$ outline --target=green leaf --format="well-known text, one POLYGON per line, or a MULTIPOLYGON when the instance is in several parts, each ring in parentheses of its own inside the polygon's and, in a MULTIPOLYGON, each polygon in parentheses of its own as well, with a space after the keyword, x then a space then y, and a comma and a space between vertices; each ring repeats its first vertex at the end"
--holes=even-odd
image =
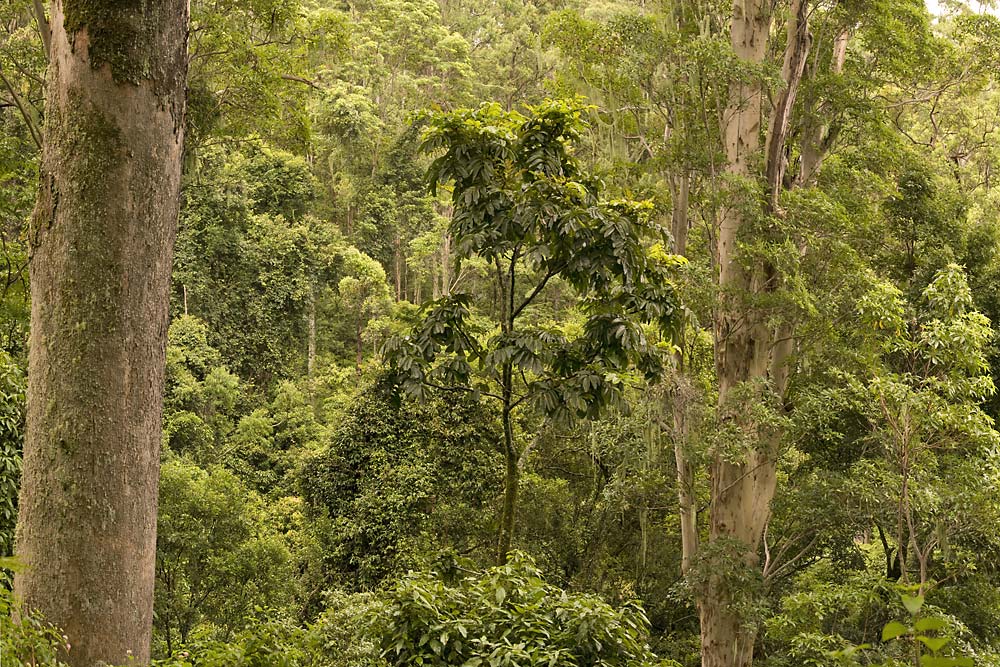
POLYGON ((496 589, 495 596, 498 604, 502 604, 506 596, 506 590, 501 586, 496 589))
POLYGON ((931 617, 924 617, 916 621, 914 625, 915 630, 919 632, 935 631, 943 629, 947 627, 947 622, 941 618, 931 617))
POLYGON ((925 655, 920 658, 921 667, 973 667, 973 660, 968 657, 951 657, 929 656, 925 655))
POLYGON ((891 621, 885 625, 882 631, 882 641, 887 641, 898 637, 908 633, 910 628, 897 621, 891 621))
POLYGON ((924 596, 920 595, 914 596, 904 595, 901 595, 902 604, 911 615, 916 615, 921 608, 924 602, 924 596))
POLYGON ((24 565, 17 557, 4 557, 0 559, 0 569, 6 569, 15 572, 19 572, 24 570, 24 565))
POLYGON ((916 639, 925 645, 931 652, 935 653, 939 652, 942 648, 950 642, 950 638, 942 637, 933 638, 922 635, 918 635, 916 639))

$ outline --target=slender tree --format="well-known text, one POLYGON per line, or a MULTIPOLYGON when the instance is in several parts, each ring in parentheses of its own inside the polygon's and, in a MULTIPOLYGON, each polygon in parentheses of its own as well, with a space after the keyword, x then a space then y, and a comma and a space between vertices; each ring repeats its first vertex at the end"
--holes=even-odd
POLYGON ((659 340, 672 338, 679 321, 671 270, 682 260, 663 252, 662 231, 649 218, 646 203, 604 198, 602 182, 582 170, 574 152, 585 110, 577 102, 550 101, 526 109, 530 116, 504 111, 495 103, 435 117, 426 138, 427 148, 446 150, 431 166, 430 177, 435 187, 451 181, 454 216, 448 229, 462 258, 478 256, 490 264, 498 307, 493 316, 494 334, 478 337, 470 323, 473 295, 457 293, 427 304, 422 322, 407 336, 389 341, 385 350, 402 388, 414 396, 424 396, 430 387, 445 391, 464 391, 499 402, 503 427, 504 485, 497 550, 498 565, 505 562, 514 542, 521 471, 531 447, 520 443, 514 417, 519 408, 533 405, 544 417, 562 421, 596 417, 604 406, 623 403, 624 374, 639 369, 649 378, 662 374, 661 352, 643 327, 649 324, 659 340), (582 300, 586 321, 581 334, 571 339, 562 332, 530 325, 530 308, 552 280, 565 280, 582 300))
POLYGON ((40 191, 30 230, 32 303, 27 428, 16 548, 26 568, 16 577, 15 590, 27 607, 64 629, 71 647, 65 658, 73 667, 148 661, 152 618, 159 452, 169 280, 178 209, 184 127, 188 2, 184 0, 53 0, 50 21, 50 58, 40 191))

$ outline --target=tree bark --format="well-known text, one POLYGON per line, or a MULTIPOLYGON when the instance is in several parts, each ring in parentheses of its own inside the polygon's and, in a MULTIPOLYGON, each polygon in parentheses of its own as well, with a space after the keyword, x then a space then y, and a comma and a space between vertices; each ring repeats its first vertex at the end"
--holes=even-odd
MULTIPOLYGON (((796 181, 796 186, 804 186, 813 180, 820 170, 825 156, 836 137, 836 132, 833 128, 829 119, 830 111, 824 104, 820 103, 813 106, 802 131, 802 138, 800 148, 800 166, 796 181)), ((850 35, 848 30, 844 29, 835 37, 829 72, 838 76, 842 74, 846 59, 850 35)))
MULTIPOLYGON (((776 475, 774 458, 765 442, 758 442, 742 455, 715 453, 710 468, 711 496, 709 541, 713 544, 699 601, 703 667, 750 667, 756 633, 740 613, 731 579, 737 567, 757 567, 757 552, 775 487, 776 475)), ((749 267, 737 249, 741 233, 761 210, 761 203, 752 194, 739 196, 722 217, 718 239, 720 301, 715 314, 715 352, 719 389, 719 419, 736 424, 738 432, 754 428, 745 422, 746 411, 739 406, 741 389, 749 387, 754 380, 766 380, 771 347, 766 325, 747 303, 747 295, 762 288, 759 267, 749 267)), ((760 142, 764 92, 762 78, 753 75, 732 85, 723 121, 723 130, 728 172, 737 181, 749 182, 756 177, 751 163, 761 147, 760 142)), ((771 24, 769 0, 734 0, 731 33, 734 54, 749 65, 758 66, 764 62, 771 24)))
POLYGON ((188 1, 54 0, 51 7, 51 51, 40 193, 30 228, 31 321, 27 425, 17 544, 25 569, 16 576, 15 591, 26 607, 63 629, 72 648, 63 658, 73 667, 148 662, 152 621, 159 455, 169 282, 178 211, 184 122, 188 1))
MULTIPOLYGON (((496 561, 499 566, 505 564, 512 547, 515 528, 519 488, 520 470, 519 463, 521 456, 514 441, 513 424, 513 365, 510 360, 502 364, 501 379, 503 441, 502 445, 505 462, 504 487, 497 547, 496 561)), ((504 271, 499 260, 496 260, 497 286, 500 292, 500 315, 502 335, 509 337, 514 335, 515 319, 514 303, 515 285, 515 268, 517 260, 517 252, 512 255, 508 271, 504 271)))
POLYGON ((513 438, 511 421, 509 410, 505 405, 504 426, 504 458, 505 462, 504 487, 501 516, 501 524, 498 537, 497 556, 496 564, 501 565, 506 564, 507 557, 511 550, 514 536, 520 477, 519 456, 513 445, 513 438))
POLYGON ((787 26, 787 42, 782 71, 783 88, 778 94, 771 117, 765 145, 766 172, 765 176, 768 196, 768 208, 772 211, 777 210, 780 193, 782 189, 788 161, 785 152, 785 146, 789 131, 792 109, 804 74, 812 39, 809 32, 808 19, 808 3, 804 0, 792 0, 787 26))
POLYGON ((441 292, 442 296, 450 296, 452 283, 451 266, 451 236, 445 233, 441 250, 441 292))
MULTIPOLYGON (((688 411, 690 407, 691 387, 684 370, 684 340, 687 332, 682 328, 677 350, 672 359, 675 377, 673 390, 670 394, 672 421, 672 437, 674 448, 682 553, 681 572, 687 575, 697 552, 699 537, 698 532, 695 481, 695 469, 688 450, 688 411)), ((674 254, 685 256, 689 230, 690 174, 685 172, 671 180, 672 207, 671 226, 674 254)))

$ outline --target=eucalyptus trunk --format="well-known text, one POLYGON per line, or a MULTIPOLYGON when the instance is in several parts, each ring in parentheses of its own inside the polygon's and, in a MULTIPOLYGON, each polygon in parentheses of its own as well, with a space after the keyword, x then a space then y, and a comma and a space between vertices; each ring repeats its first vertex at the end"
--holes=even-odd
MULTIPOLYGON (((670 396, 672 423, 672 433, 677 477, 676 477, 682 548, 681 574, 688 574, 698 549, 697 502, 695 484, 695 470, 690 451, 688 415, 692 391, 684 366, 684 352, 686 332, 683 327, 678 342, 678 351, 673 355, 674 385, 670 396)), ((672 207, 671 230, 673 241, 673 253, 686 257, 689 231, 690 175, 686 171, 671 180, 672 207)))
MULTIPOLYGON (((753 187, 736 197, 722 217, 717 244, 720 298, 715 315, 715 356, 719 387, 719 419, 734 425, 736 432, 747 434, 750 444, 740 452, 715 452, 710 468, 711 488, 709 540, 715 545, 708 556, 699 604, 703 667, 750 667, 756 635, 753 620, 741 613, 740 599, 754 592, 739 590, 737 573, 744 568, 759 570, 759 550, 777 483, 776 465, 781 433, 752 422, 745 401, 782 399, 788 375, 787 365, 792 349, 791 331, 786 325, 776 327, 752 305, 757 295, 778 290, 783 277, 765 261, 747 259, 738 248, 753 221, 763 214, 780 216, 779 199, 787 166, 785 146, 788 137, 791 114, 810 48, 805 0, 791 0, 782 73, 782 89, 777 92, 772 109, 766 109, 763 76, 752 74, 732 85, 722 125, 728 171, 734 182, 751 183, 762 175, 766 188, 763 202, 755 196, 753 187), (766 134, 761 132, 766 110, 771 112, 766 134), (762 152, 764 160, 761 172, 753 165, 762 152)), ((731 30, 732 46, 737 57, 755 68, 764 64, 772 26, 772 3, 768 0, 734 0, 731 30)))
POLYGON ((148 663, 152 622, 159 454, 169 282, 178 211, 183 137, 188 1, 146 3, 111 0, 54 0, 51 7, 47 108, 39 196, 30 228, 31 322, 27 421, 17 547, 25 568, 15 576, 15 591, 26 607, 64 630, 71 648, 62 658, 73 667, 92 667, 97 664, 148 663))

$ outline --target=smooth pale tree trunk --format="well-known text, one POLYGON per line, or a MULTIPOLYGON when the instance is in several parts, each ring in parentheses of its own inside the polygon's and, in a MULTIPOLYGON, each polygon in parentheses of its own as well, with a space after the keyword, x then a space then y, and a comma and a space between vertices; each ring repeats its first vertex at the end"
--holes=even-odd
POLYGON ((15 591, 27 607, 63 629, 72 647, 63 658, 73 667, 93 667, 100 664, 148 663, 152 620, 159 453, 169 282, 178 211, 183 137, 188 0, 54 0, 51 7, 50 58, 40 193, 30 229, 31 321, 27 426, 16 550, 26 568, 16 576, 15 591))
MULTIPOLYGON (((765 114, 763 77, 752 77, 732 85, 723 123, 727 170, 734 180, 750 183, 759 177, 753 163, 763 151, 764 202, 751 193, 738 197, 722 217, 718 240, 720 302, 715 315, 715 350, 720 418, 749 436, 751 445, 741 453, 716 453, 710 466, 711 492, 709 539, 712 543, 700 605, 702 667, 750 667, 756 634, 751 622, 740 613, 733 576, 739 568, 760 569, 758 553, 777 483, 776 464, 781 435, 754 423, 748 418, 747 400, 768 400, 768 394, 782 399, 788 379, 788 362, 793 345, 789 326, 774 327, 751 304, 754 296, 778 289, 782 279, 771 265, 742 257, 737 246, 750 224, 761 215, 776 215, 786 167, 785 147, 792 111, 810 47, 805 0, 791 0, 782 73, 783 87, 774 100, 763 148, 760 142, 765 114)), ((770 0, 734 0, 731 30, 732 46, 738 58, 756 67, 764 63, 772 22, 770 0)))
MULTIPOLYGON (((682 548, 681 574, 688 574, 698 548, 697 505, 695 483, 695 469, 689 450, 689 437, 688 411, 690 407, 691 387, 685 375, 683 346, 686 332, 682 329, 678 346, 680 350, 673 355, 674 385, 671 393, 672 435, 677 476, 677 488, 682 548)), ((674 254, 686 256, 690 223, 688 214, 690 195, 690 175, 685 173, 671 180, 672 205, 671 226, 674 254)))
MULTIPOLYGON (((803 186, 811 182, 819 172, 826 154, 836 139, 837 131, 830 123, 828 117, 831 111, 823 105, 817 105, 810 109, 802 133, 800 148, 800 161, 799 172, 794 183, 798 186, 803 186)), ((845 29, 836 36, 832 48, 830 73, 836 76, 843 74, 850 37, 850 33, 845 29)))

